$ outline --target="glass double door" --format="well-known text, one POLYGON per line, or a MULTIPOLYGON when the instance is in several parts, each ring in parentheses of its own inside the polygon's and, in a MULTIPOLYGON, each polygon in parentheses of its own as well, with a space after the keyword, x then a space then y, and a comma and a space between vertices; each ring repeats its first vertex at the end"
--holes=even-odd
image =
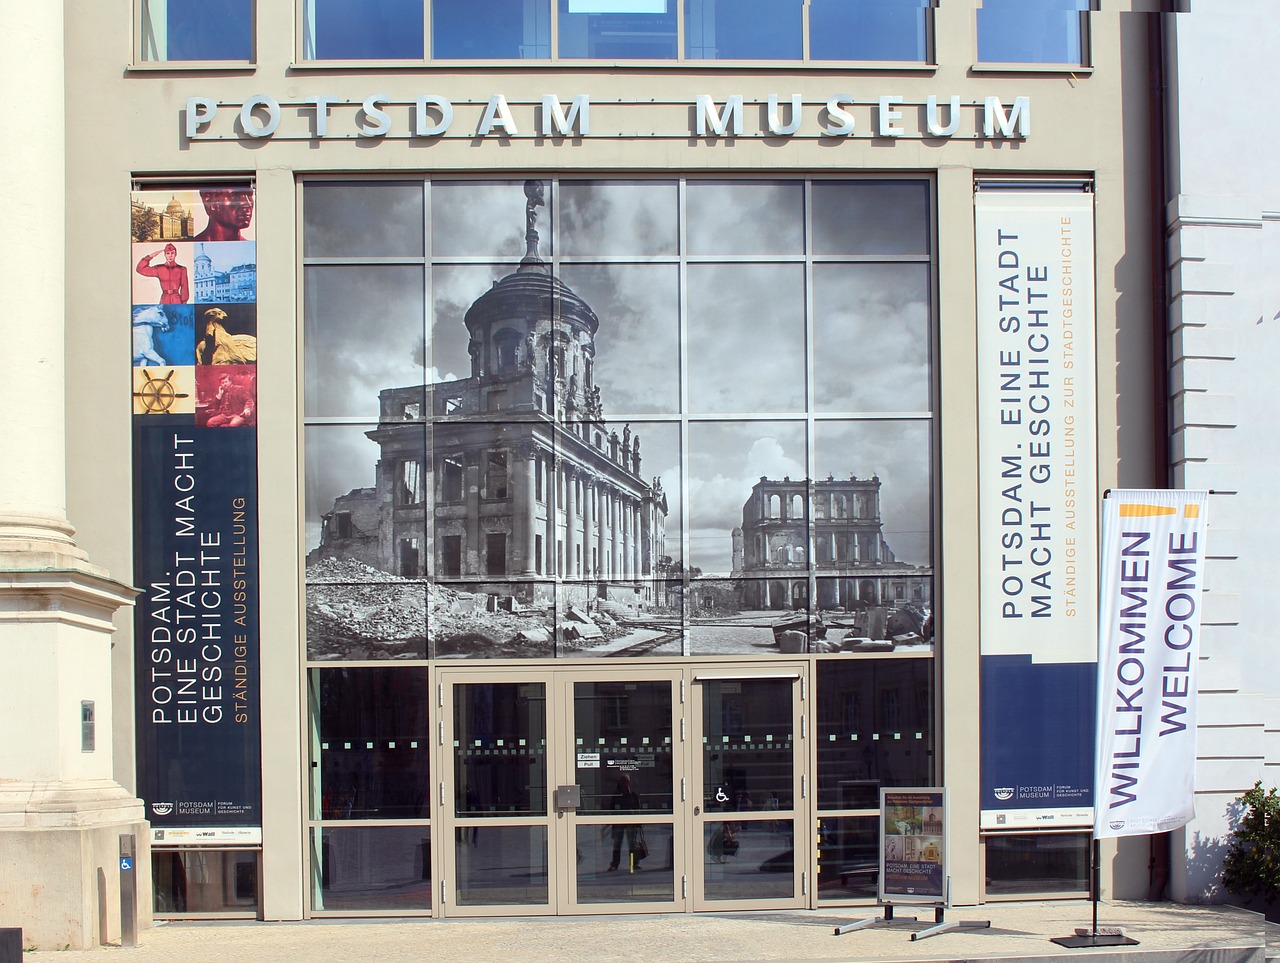
POLYGON ((439 799, 445 867, 439 895, 443 915, 511 915, 662 911, 804 905, 809 854, 802 841, 809 837, 805 766, 802 669, 787 671, 771 666, 769 674, 700 674, 692 669, 602 670, 443 670, 439 679, 444 782, 439 799))

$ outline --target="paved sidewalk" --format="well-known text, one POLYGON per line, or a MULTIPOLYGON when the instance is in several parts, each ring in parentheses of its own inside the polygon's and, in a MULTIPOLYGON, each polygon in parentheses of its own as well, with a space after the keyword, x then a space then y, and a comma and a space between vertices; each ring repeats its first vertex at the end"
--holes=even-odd
MULTIPOLYGON (((1091 923, 1091 905, 1085 901, 1000 903, 947 911, 947 920, 991 920, 991 929, 954 931, 913 942, 909 933, 933 924, 932 908, 917 913, 921 921, 834 935, 835 925, 873 914, 871 907, 763 913, 464 920, 316 920, 304 922, 167 922, 142 932, 139 948, 26 953, 28 963, 290 963, 338 961, 465 963, 544 961, 617 961, 621 963, 683 963, 687 961, 901 961, 998 959, 1090 959, 1090 963, 1123 959, 1156 963, 1263 963, 1263 925, 1261 916, 1233 908, 1135 902, 1102 904, 1099 920, 1101 926, 1119 926, 1141 945, 1117 949, 1066 950, 1049 941, 1091 923)), ((912 913, 899 907, 899 919, 912 913)))

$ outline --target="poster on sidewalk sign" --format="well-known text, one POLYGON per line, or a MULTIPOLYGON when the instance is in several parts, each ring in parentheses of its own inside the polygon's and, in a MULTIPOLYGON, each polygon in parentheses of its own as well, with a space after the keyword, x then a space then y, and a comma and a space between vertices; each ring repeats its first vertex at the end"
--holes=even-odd
POLYGON ((945 904, 947 875, 946 792, 939 788, 906 788, 902 789, 881 789, 881 822, 880 867, 877 897, 880 903, 916 902, 945 904))

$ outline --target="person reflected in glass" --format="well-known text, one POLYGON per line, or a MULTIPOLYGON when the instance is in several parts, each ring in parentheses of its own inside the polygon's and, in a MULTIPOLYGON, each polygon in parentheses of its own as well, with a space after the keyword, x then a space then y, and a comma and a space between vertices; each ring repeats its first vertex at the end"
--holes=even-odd
MULTIPOLYGON (((633 861, 632 855, 637 853, 639 827, 634 824, 615 824, 612 828, 612 856, 608 871, 612 872, 617 871, 621 859, 624 836, 626 840, 628 862, 632 864, 632 870, 638 869, 639 855, 633 861)), ((610 808, 616 812, 633 812, 639 810, 639 796, 632 788, 630 776, 624 773, 619 776, 616 790, 611 799, 610 808)))

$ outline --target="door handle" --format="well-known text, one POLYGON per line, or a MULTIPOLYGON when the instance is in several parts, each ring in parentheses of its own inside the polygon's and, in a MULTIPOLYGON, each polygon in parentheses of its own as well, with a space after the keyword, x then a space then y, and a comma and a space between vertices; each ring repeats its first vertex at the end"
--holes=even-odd
POLYGON ((695 806, 693 812, 694 815, 697 816, 701 815, 701 807, 696 805, 695 806))

